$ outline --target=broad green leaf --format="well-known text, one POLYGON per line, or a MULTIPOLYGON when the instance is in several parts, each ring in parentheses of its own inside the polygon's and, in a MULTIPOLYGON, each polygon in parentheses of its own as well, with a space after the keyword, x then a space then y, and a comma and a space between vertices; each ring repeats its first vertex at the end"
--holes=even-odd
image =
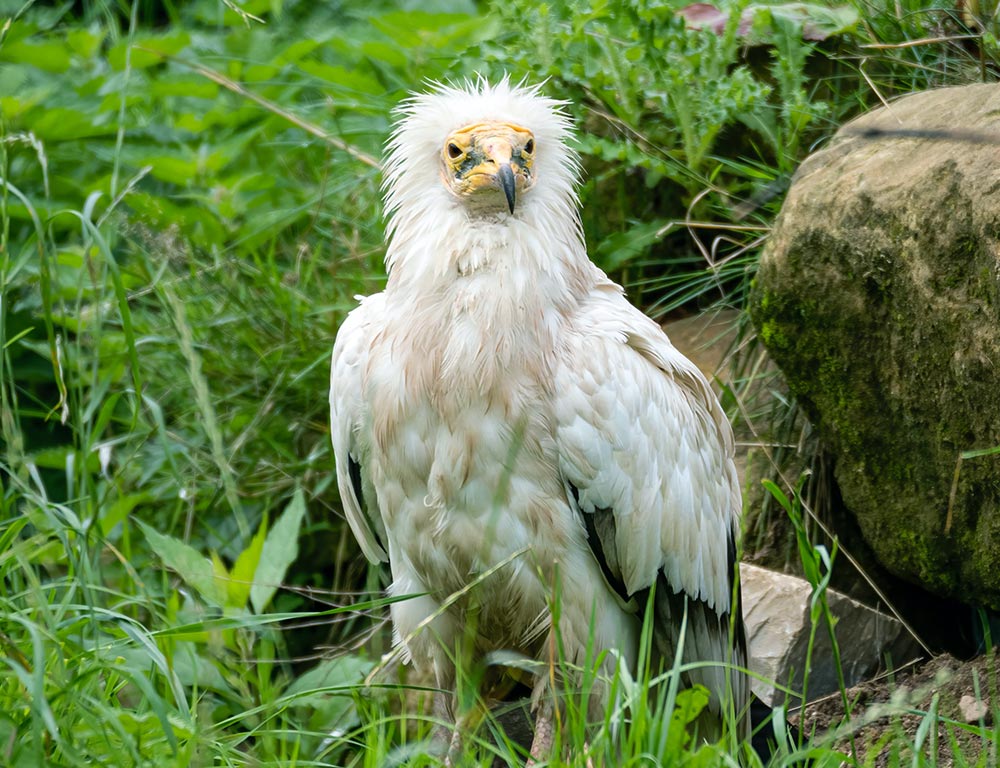
POLYGON ((294 63, 299 61, 313 52, 318 47, 322 44, 322 41, 314 37, 310 37, 293 42, 276 58, 276 62, 283 64, 288 63, 294 63))
POLYGON ((307 708, 310 728, 319 732, 344 731, 356 725, 359 719, 355 703, 355 694, 373 665, 371 660, 352 655, 325 660, 311 670, 292 682, 284 694, 296 697, 292 703, 297 707, 307 708))
POLYGON ((211 551, 210 558, 214 580, 218 590, 223 596, 224 601, 223 607, 231 607, 230 596, 231 577, 228 569, 217 552, 211 551))
POLYGON ((856 27, 859 21, 859 14, 856 7, 848 5, 829 7, 822 5, 806 3, 792 3, 769 7, 774 18, 783 18, 801 26, 804 39, 818 41, 850 32, 856 27))
POLYGON ((108 53, 108 60, 113 68, 120 71, 125 68, 127 53, 129 66, 133 69, 142 69, 158 64, 163 61, 165 57, 175 55, 186 47, 190 41, 190 37, 187 32, 177 32, 164 35, 138 37, 132 41, 129 53, 129 41, 123 41, 112 47, 108 53))
POLYGON ((66 446, 60 446, 42 450, 32 455, 32 462, 36 465, 47 469, 64 470, 69 462, 73 462, 77 470, 83 470, 89 473, 97 473, 100 469, 99 457, 93 453, 86 456, 84 468, 77 465, 81 457, 73 448, 66 446))
POLYGON ((72 65, 69 50, 64 42, 60 40, 49 40, 39 41, 17 40, 0 46, 0 61, 5 61, 29 64, 45 71, 58 74, 66 71, 72 65))
MULTIPOLYGON (((286 695, 310 697, 325 695, 322 689, 346 687, 359 684, 373 667, 374 661, 352 655, 347 655, 321 661, 318 665, 293 681, 286 690, 286 695)), ((306 703, 301 699, 297 699, 296 704, 306 703)))
POLYGON ((361 49, 364 54, 374 60, 394 68, 401 69, 407 65, 408 61, 407 53, 405 48, 385 42, 369 42, 362 45, 361 49))
POLYGON ((300 69, 335 86, 341 87, 349 91, 376 95, 381 96, 384 92, 384 87, 374 78, 356 70, 315 61, 309 60, 297 64, 300 69))
POLYGON ((152 175, 162 180, 170 182, 182 187, 186 186, 196 179, 200 174, 216 171, 223 165, 223 159, 218 152, 196 154, 183 151, 176 154, 149 154, 146 159, 146 163, 152 167, 152 175))
POLYGON ((166 566, 175 572, 189 585, 197 591, 209 603, 220 608, 226 605, 226 594, 224 585, 217 577, 216 571, 211 560, 189 545, 179 540, 161 533, 141 521, 137 521, 151 548, 160 558, 166 566))
POLYGON ((478 19, 470 19, 469 15, 458 13, 430 13, 422 11, 399 11, 373 17, 370 21, 374 27, 384 32, 400 48, 417 47, 440 35, 450 27, 471 21, 482 27, 484 23, 478 19))
POLYGON ((600 262, 606 270, 611 271, 619 269, 634 259, 645 254, 651 246, 660 239, 667 222, 660 220, 655 220, 634 225, 625 231, 613 234, 603 240, 597 247, 596 252, 601 258, 600 262))
POLYGON ((257 532, 252 539, 249 546, 238 556, 230 573, 230 581, 228 587, 228 604, 232 607, 243 609, 246 605, 254 582, 254 577, 260 562, 267 532, 267 519, 266 514, 261 522, 257 532))
POLYGON ((30 121, 29 128, 40 139, 49 141, 58 140, 70 140, 112 135, 117 131, 112 123, 95 124, 94 120, 84 110, 59 107, 52 107, 44 110, 39 117, 30 121))
POLYGON ((200 655, 203 650, 198 644, 190 642, 177 642, 172 658, 173 669, 183 685, 190 688, 211 689, 230 696, 233 692, 218 667, 210 658, 206 658, 200 655))
POLYGON ((111 533, 115 526, 124 521, 137 505, 151 502, 155 500, 155 495, 148 493, 143 492, 139 493, 126 494, 102 510, 99 520, 101 534, 106 537, 111 533))
POLYGON ((709 694, 707 689, 699 684, 691 688, 680 691, 677 695, 674 708, 671 715, 672 727, 668 730, 666 754, 682 754, 684 746, 690 737, 690 730, 686 727, 695 721, 708 704, 709 700, 709 694))
POLYGON ((73 52, 84 58, 89 58, 95 55, 104 39, 105 36, 103 31, 94 31, 91 29, 73 29, 66 34, 66 43, 73 52))
POLYGON ((250 592, 250 598, 254 611, 259 614, 264 610, 271 600, 291 564, 298 555, 298 535, 306 507, 302 489, 297 489, 291 501, 269 531, 265 540, 250 592))
POLYGON ((278 78, 282 70, 279 66, 268 63, 255 63, 244 66, 242 77, 243 81, 247 83, 261 84, 268 84, 272 81, 278 78))
POLYGON ((176 205, 165 197, 149 195, 143 192, 137 191, 128 197, 129 206, 149 225, 159 227, 165 230, 171 227, 179 227, 183 235, 198 245, 208 246, 221 244, 225 237, 225 230, 219 221, 202 205, 176 205))
POLYGON ((175 96, 208 99, 213 99, 217 97, 220 87, 215 83, 202 77, 184 74, 156 78, 149 85, 147 93, 155 99, 166 97, 175 96))

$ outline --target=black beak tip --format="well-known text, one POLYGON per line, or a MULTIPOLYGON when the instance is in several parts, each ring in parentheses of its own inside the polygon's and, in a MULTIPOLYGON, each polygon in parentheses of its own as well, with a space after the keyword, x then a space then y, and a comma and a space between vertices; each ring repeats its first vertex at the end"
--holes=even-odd
POLYGON ((500 166, 498 174, 499 181, 506 198, 510 213, 514 213, 516 198, 516 194, 515 179, 513 171, 510 165, 505 164, 500 166))

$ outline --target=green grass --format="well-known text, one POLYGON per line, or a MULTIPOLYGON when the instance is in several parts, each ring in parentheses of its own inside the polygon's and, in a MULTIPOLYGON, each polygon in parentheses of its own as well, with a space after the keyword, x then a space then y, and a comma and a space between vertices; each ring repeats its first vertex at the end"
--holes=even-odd
MULTIPOLYGON (((586 167, 585 222, 594 255, 654 314, 718 302, 739 307, 783 185, 806 150, 845 118, 886 98, 935 85, 990 77, 996 66, 995 28, 976 43, 948 41, 902 48, 863 48, 963 32, 956 11, 886 3, 853 5, 859 19, 820 43, 803 43, 798 29, 776 21, 749 55, 737 39, 687 31, 675 18, 623 0, 605 5, 443 4, 405 11, 392 4, 273 2, 222 3, 90 2, 56 6, 0 1, 0 620, 0 764, 16 766, 387 765, 420 765, 431 718, 409 710, 420 682, 362 683, 387 645, 382 575, 367 568, 340 516, 326 422, 329 351, 337 326, 357 294, 378 290, 383 280, 378 161, 396 102, 426 80, 499 72, 550 78, 549 92, 572 101, 586 167), (668 71, 650 42, 660 40, 685 66, 668 71), (714 82, 689 93, 684 84, 714 82)), ((683 710, 633 693, 624 726, 585 731, 581 709, 570 702, 563 740, 581 754, 586 740, 596 765, 734 765, 733 745, 696 748, 665 727, 683 710)), ((772 765, 841 763, 833 738, 818 735, 806 744, 782 743, 772 765)), ((481 760, 513 748, 486 746, 479 735, 469 743, 481 760)), ((897 756, 920 750, 902 733, 890 747, 897 756)))

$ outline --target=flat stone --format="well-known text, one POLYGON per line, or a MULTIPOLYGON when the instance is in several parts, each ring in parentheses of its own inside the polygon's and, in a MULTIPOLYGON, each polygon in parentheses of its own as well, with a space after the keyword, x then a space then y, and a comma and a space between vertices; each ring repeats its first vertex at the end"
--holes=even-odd
MULTIPOLYGON (((783 704, 785 694, 777 686, 786 686, 798 693, 802 692, 811 635, 810 607, 812 587, 803 579, 743 563, 741 569, 743 606, 749 651, 751 671, 765 678, 751 680, 751 689, 768 707, 783 704)), ((895 666, 904 663, 918 655, 915 644, 899 621, 833 590, 827 590, 827 599, 836 623, 835 629, 845 685, 849 687, 872 677, 882 668, 887 656, 895 666)), ((806 693, 811 701, 839 690, 838 675, 828 631, 824 619, 820 618, 814 637, 806 693)), ((789 703, 796 706, 801 702, 794 696, 789 703)))
POLYGON ((965 723, 973 724, 986 719, 990 711, 989 704, 985 701, 966 694, 961 697, 959 704, 959 710, 965 723))

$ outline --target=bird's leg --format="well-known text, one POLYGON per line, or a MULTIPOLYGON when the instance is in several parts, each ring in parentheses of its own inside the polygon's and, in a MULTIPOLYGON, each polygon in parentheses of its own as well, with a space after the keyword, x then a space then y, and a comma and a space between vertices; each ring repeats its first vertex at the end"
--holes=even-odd
POLYGON ((451 736, 450 744, 444 760, 444 765, 448 768, 459 765, 462 747, 461 729, 457 724, 451 736))
POLYGON ((539 703, 537 710, 534 734, 530 750, 530 754, 525 767, 530 768, 538 763, 548 761, 551 757, 554 741, 555 728, 554 723, 554 709, 551 701, 546 700, 539 703))
POLYGON ((453 718, 449 693, 439 690, 432 694, 431 708, 433 717, 436 722, 431 734, 431 742, 433 746, 433 752, 438 755, 444 754, 444 762, 446 766, 452 766, 460 755, 461 745, 460 729, 453 718))
POLYGON ((451 734, 447 752, 444 759, 444 764, 448 768, 462 764, 463 734, 474 729, 480 715, 475 709, 455 717, 453 730, 451 734))

